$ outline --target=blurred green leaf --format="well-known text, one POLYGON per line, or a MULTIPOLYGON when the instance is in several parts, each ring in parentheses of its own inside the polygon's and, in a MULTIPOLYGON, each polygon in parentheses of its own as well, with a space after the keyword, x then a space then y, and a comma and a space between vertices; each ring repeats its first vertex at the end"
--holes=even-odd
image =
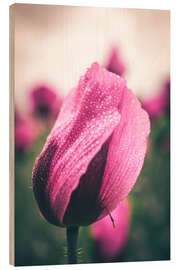
MULTIPOLYGON (((170 257, 170 156, 168 147, 170 130, 170 122, 169 115, 165 115, 152 125, 150 140, 150 148, 140 175, 136 184, 129 196, 131 203, 132 213, 130 234, 128 243, 123 253, 119 254, 115 261, 134 261, 157 260, 168 260, 170 257)), ((21 155, 16 154, 15 159, 15 262, 16 266, 63 264, 67 263, 66 248, 66 233, 65 229, 56 227, 48 223, 41 217, 33 195, 31 178, 33 165, 36 157, 41 151, 49 132, 47 131, 39 137, 31 152, 21 155)), ((80 228, 78 247, 79 259, 79 263, 100 262, 104 260, 96 253, 95 244, 90 234, 89 227, 80 228)))

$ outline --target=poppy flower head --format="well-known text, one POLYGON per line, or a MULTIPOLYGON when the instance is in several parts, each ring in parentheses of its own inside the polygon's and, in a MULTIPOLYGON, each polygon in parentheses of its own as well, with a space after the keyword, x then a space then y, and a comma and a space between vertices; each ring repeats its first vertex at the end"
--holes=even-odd
POLYGON ((118 75, 114 74, 99 66, 98 63, 94 63, 80 79, 77 87, 72 89, 65 99, 55 124, 47 140, 42 152, 35 162, 33 173, 33 190, 41 212, 46 219, 53 224, 58 226, 79 225, 88 225, 105 216, 117 206, 119 202, 127 196, 136 181, 142 166, 146 150, 148 134, 150 129, 148 116, 133 93, 126 86, 126 81, 118 75))
POLYGON ((149 114, 152 119, 157 117, 163 114, 170 109, 170 80, 168 79, 163 85, 159 92, 155 95, 147 99, 142 101, 142 105, 143 107, 149 114))
POLYGON ((38 118, 44 119, 48 119, 55 118, 59 112, 62 101, 57 92, 47 85, 37 85, 37 86, 33 88, 30 94, 31 110, 32 114, 38 118))
POLYGON ((35 123, 30 119, 27 117, 23 118, 18 115, 15 110, 15 148, 18 153, 24 153, 28 151, 32 146, 34 142, 37 135, 37 131, 35 123))
POLYGON ((106 261, 106 260, 115 258, 117 255, 121 253, 125 246, 127 242, 129 234, 130 226, 130 201, 126 198, 124 201, 120 202, 120 204, 113 210, 111 214, 115 225, 113 226, 112 222, 109 216, 107 216, 100 220, 92 224, 90 228, 91 230, 91 234, 93 238, 98 251, 101 257, 106 261))
POLYGON ((106 69, 111 72, 121 76, 126 72, 126 67, 123 60, 122 60, 117 47, 113 47, 110 52, 107 62, 105 66, 106 69))

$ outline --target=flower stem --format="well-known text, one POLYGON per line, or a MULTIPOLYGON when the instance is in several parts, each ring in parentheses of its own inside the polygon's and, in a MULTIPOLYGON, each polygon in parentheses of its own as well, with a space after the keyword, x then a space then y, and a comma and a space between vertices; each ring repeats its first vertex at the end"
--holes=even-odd
POLYGON ((77 262, 77 245, 78 233, 79 227, 77 226, 69 226, 71 227, 67 227, 67 232, 66 230, 67 238, 68 254, 68 263, 71 264, 76 264, 77 262))

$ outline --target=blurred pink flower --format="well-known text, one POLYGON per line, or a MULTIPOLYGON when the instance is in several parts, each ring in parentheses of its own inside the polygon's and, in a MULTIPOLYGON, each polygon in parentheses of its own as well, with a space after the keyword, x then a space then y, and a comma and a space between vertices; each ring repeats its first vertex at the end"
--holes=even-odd
POLYGON ((126 71, 126 67, 120 56, 119 52, 117 47, 113 47, 110 52, 107 62, 105 65, 105 68, 111 72, 121 76, 124 75, 125 71, 126 71))
POLYGON ((167 80, 163 85, 161 90, 154 96, 146 100, 142 100, 142 106, 149 114, 151 118, 154 118, 159 116, 166 112, 170 107, 170 80, 167 80))
POLYGON ((127 198, 119 204, 112 213, 111 212, 114 221, 115 227, 113 227, 112 222, 109 216, 107 216, 99 221, 91 225, 91 234, 94 240, 100 254, 104 260, 112 259, 114 258, 122 251, 126 244, 128 238, 130 226, 130 203, 128 199, 127 198))
POLYGON ((102 218, 114 210, 117 205, 128 195, 136 181, 143 164, 147 145, 147 140, 150 130, 150 122, 147 113, 141 108, 141 104, 136 97, 126 86, 125 80, 119 76, 110 72, 94 63, 80 79, 78 86, 70 91, 69 95, 65 99, 58 117, 54 126, 50 134, 40 155, 36 160, 33 172, 33 190, 41 212, 46 219, 51 223, 58 226, 77 225, 88 225, 102 218))
POLYGON ((28 151, 32 146, 37 136, 37 130, 34 121, 28 117, 22 118, 17 111, 16 109, 15 112, 15 148, 18 153, 24 153, 28 151))
POLYGON ((38 118, 48 121, 56 118, 62 104, 62 100, 56 91, 52 88, 47 85, 45 85, 41 84, 43 85, 38 85, 34 87, 30 93, 30 99, 31 109, 31 113, 38 118))

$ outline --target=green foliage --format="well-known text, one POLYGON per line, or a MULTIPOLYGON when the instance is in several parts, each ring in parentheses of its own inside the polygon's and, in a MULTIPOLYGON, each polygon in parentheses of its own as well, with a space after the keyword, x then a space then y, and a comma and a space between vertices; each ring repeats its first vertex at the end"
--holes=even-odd
MULTIPOLYGON (((114 261, 134 261, 157 260, 166 260, 170 259, 170 164, 169 141, 169 115, 167 114, 152 124, 149 149, 142 171, 136 184, 129 196, 131 203, 132 214, 131 217, 131 226, 129 240, 125 249, 114 261)), ((65 229, 56 227, 50 224, 41 217, 39 210, 33 195, 31 179, 33 165, 36 157, 41 151, 48 133, 47 131, 45 134, 41 135, 30 152, 23 155, 15 154, 15 262, 16 266, 63 264, 67 263, 66 248, 66 234, 65 229)), ((91 237, 89 227, 80 228, 79 237, 79 256, 79 263, 99 262, 103 261, 96 252, 95 245, 91 237)))

